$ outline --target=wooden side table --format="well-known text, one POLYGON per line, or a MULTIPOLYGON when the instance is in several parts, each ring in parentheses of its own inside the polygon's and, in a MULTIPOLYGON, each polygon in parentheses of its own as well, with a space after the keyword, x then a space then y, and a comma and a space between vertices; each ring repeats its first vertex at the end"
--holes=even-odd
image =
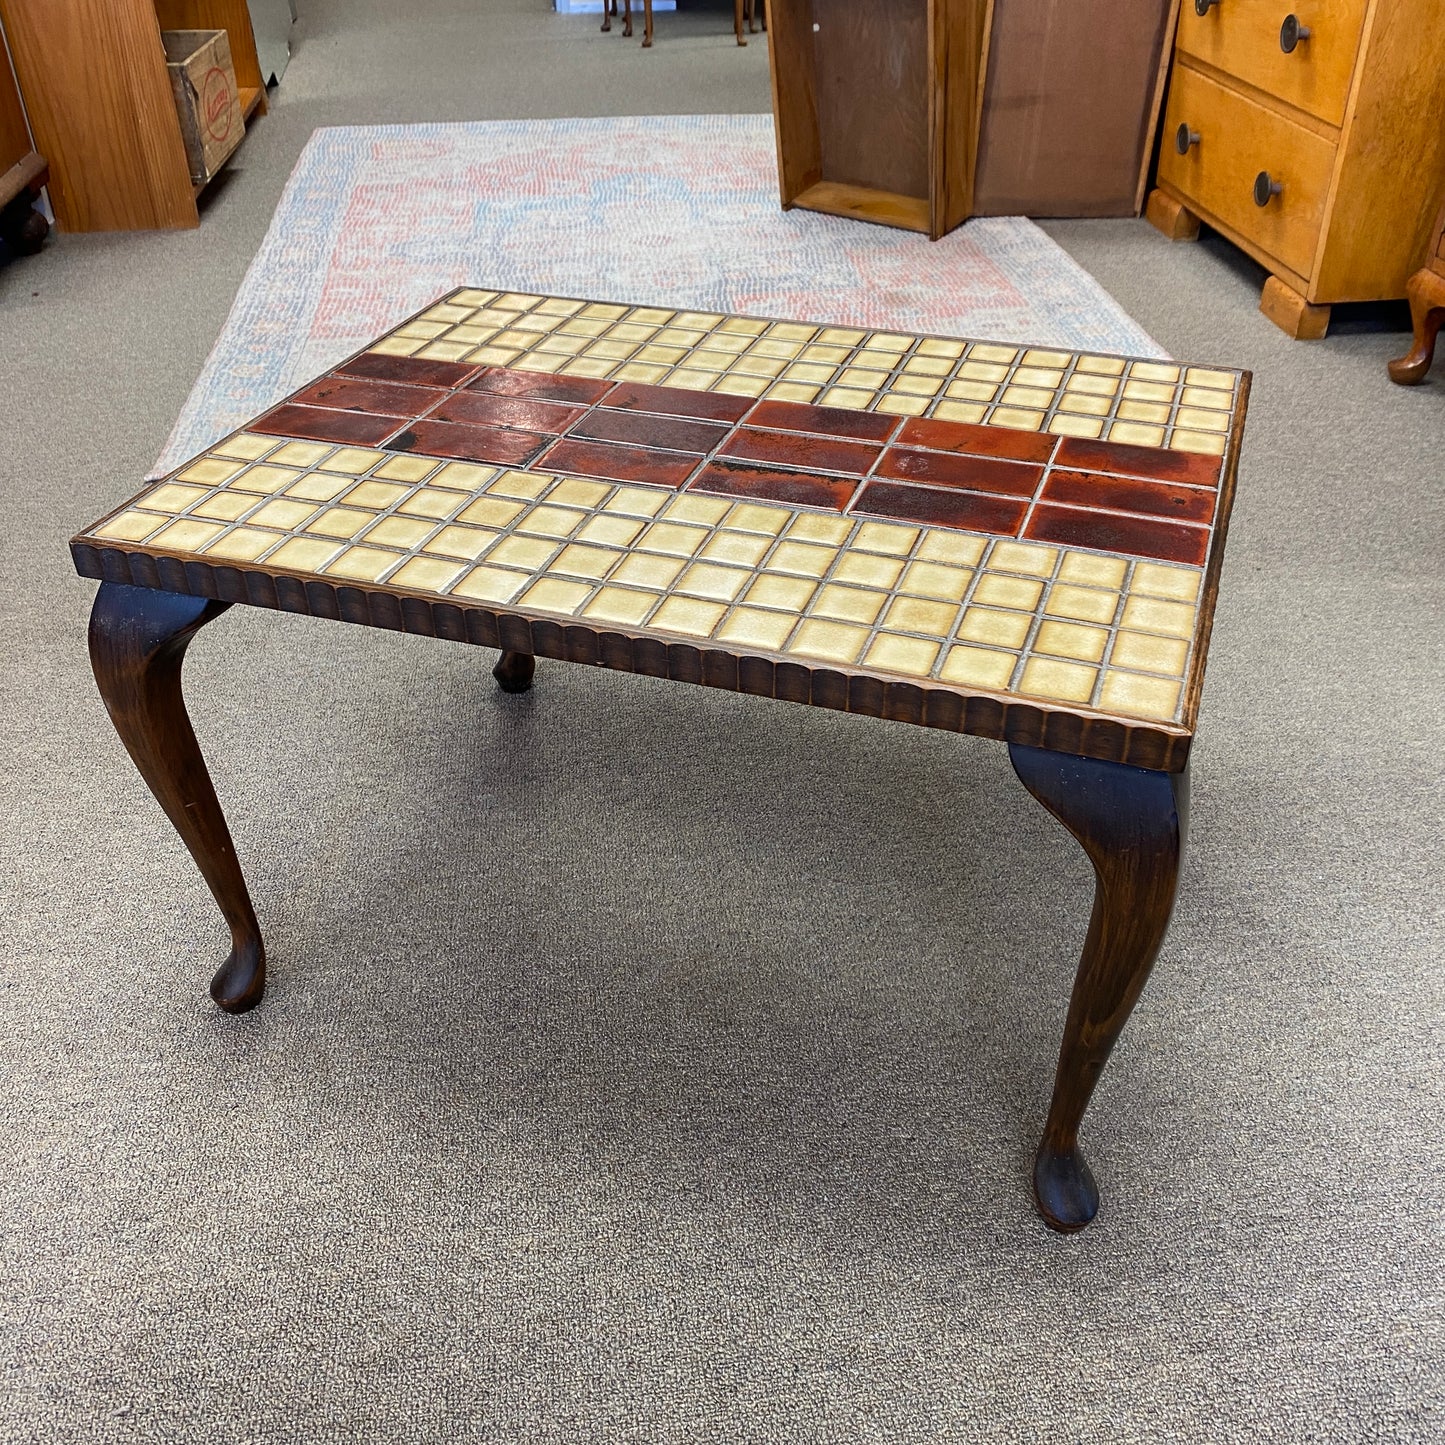
POLYGON ((1445 319, 1445 206, 1441 213, 1425 266, 1412 275, 1407 286, 1413 324, 1413 346, 1405 356, 1389 363, 1388 372, 1391 380, 1400 385, 1416 385, 1424 380, 1432 363, 1437 336, 1445 319))
POLYGON ((78 571, 101 580, 90 633, 96 680, 125 746, 198 863, 230 928, 233 949, 211 984, 220 1007, 237 1013, 260 1002, 266 973, 262 937, 234 847, 181 699, 180 666, 190 637, 236 602, 499 648, 501 686, 525 690, 540 656, 1004 740, 1022 784, 1076 836, 1096 867, 1097 889, 1033 1176, 1038 1205, 1053 1228, 1079 1229, 1094 1216, 1099 1191, 1078 1147, 1078 1130, 1096 1082, 1149 974, 1172 911, 1187 822, 1187 777, 1248 395, 1248 375, 1224 368, 469 288, 453 293, 80 533, 71 544, 78 571))

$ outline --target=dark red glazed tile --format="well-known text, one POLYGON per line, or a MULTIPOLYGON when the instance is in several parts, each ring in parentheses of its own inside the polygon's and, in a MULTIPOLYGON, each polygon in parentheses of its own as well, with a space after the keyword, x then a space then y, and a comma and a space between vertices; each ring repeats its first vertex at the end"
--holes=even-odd
POLYGON ((1015 535, 1027 509, 1025 501, 999 496, 987 496, 939 488, 919 487, 874 481, 868 484, 853 509, 854 513, 1009 536, 1015 535))
POLYGON ((898 436, 898 444, 952 452, 1029 462, 1045 462, 1052 454, 1059 438, 1052 435, 1015 430, 1010 428, 963 423, 939 419, 909 418, 898 436))
POLYGON ((539 401, 492 393, 463 390, 453 394, 431 414, 437 419, 476 425, 512 427, 559 435, 586 410, 581 406, 539 401))
POLYGON ((792 432, 759 431, 745 427, 738 430, 722 450, 725 455, 779 464, 841 472, 857 478, 867 473, 881 450, 878 445, 792 432))
POLYGON ((310 385, 291 399, 294 403, 408 418, 420 415, 447 394, 444 390, 342 377, 327 377, 310 385))
POLYGON ((1036 505, 1025 533, 1029 539, 1202 566, 1208 551, 1209 529, 1150 519, 1123 516, 1040 503, 1036 505))
POLYGON ((1213 489, 1183 487, 1157 482, 1107 476, 1099 473, 1055 470, 1050 474, 1041 495, 1043 500, 1082 507, 1106 508, 1143 515, 1206 524, 1212 521, 1218 494, 1213 489))
POLYGON ((1062 441, 1055 459, 1058 466, 1151 478, 1195 485, 1215 486, 1223 459, 1204 454, 1066 437, 1062 441))
POLYGON ((369 352, 340 365, 333 373, 379 380, 448 388, 460 385, 478 369, 470 364, 412 357, 401 357, 369 352))
POLYGON ((403 418, 321 408, 285 403, 249 425, 249 429, 269 434, 287 435, 301 438, 359 445, 376 445, 404 424, 403 418))
POLYGON ((750 425, 829 436, 881 442, 891 436, 898 425, 898 417, 882 413, 872 413, 800 403, 767 400, 758 403, 748 418, 750 425))
POLYGON ((551 437, 511 428, 474 426, 442 421, 422 420, 413 423, 388 444, 391 449, 433 456, 504 465, 521 466, 529 462, 551 441, 551 437))
POLYGON ((624 482, 633 482, 677 487, 682 484, 698 464, 698 457, 638 447, 564 438, 554 444, 537 463, 538 470, 572 473, 624 482))
POLYGON ((570 436, 592 440, 617 442, 631 445, 656 447, 691 453, 699 457, 709 452, 727 435, 728 427, 724 424, 598 407, 570 430, 570 436))
POLYGON ((724 393, 694 391, 629 382, 617 384, 606 399, 607 407, 721 421, 738 421, 753 405, 753 399, 724 393))
POLYGON ((595 403, 612 388, 613 382, 593 378, 511 370, 499 367, 486 367, 466 385, 469 389, 538 400, 555 401, 583 405, 595 403))
POLYGON ((689 490, 767 500, 793 505, 804 505, 843 511, 857 488, 857 480, 832 478, 789 471, 781 468, 737 462, 713 462, 704 468, 689 490))
POLYGON ((916 451, 892 446, 885 453, 877 469, 878 475, 932 486, 1000 493, 1013 496, 1033 496, 1043 472, 1042 466, 948 453, 916 451))

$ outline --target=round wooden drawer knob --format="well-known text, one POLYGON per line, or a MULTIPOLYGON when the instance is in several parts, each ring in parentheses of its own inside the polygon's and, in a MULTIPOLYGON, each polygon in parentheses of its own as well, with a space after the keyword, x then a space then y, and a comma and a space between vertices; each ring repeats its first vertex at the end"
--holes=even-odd
POLYGON ((1253 186, 1253 195, 1256 205, 1262 208, 1268 205, 1272 198, 1281 194, 1282 190, 1282 183, 1272 179, 1267 171, 1260 171, 1256 177, 1253 186))
POLYGON ((1197 15, 1202 18, 1207 16, 1211 7, 1219 4, 1221 0, 1194 0, 1194 7, 1197 15))
POLYGON ((1186 155, 1192 146, 1199 144, 1201 139, 1200 133, 1190 129, 1187 123, 1181 123, 1177 130, 1175 138, 1176 149, 1180 155, 1186 155))
POLYGON ((1296 15, 1291 13, 1285 17, 1280 30, 1280 49, 1287 54, 1293 53, 1300 42, 1310 39, 1311 30, 1300 23, 1296 15))

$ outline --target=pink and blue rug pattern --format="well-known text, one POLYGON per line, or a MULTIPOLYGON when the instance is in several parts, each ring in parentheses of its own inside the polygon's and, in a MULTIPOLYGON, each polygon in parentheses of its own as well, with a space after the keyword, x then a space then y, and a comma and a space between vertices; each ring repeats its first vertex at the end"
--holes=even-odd
POLYGON ((316 131, 299 160, 219 340, 156 467, 156 475, 187 459, 447 290, 461 285, 581 296, 1154 356, 1165 354, 1102 289, 1035 225, 1021 218, 977 219, 937 243, 911 233, 779 207, 771 117, 694 116, 329 128, 316 131))

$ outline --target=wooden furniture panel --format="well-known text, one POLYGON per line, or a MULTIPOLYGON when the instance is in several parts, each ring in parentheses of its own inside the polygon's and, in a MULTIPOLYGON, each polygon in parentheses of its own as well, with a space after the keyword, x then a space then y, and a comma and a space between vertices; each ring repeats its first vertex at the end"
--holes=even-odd
POLYGON ((1336 127, 1342 122, 1368 0, 1222 0, 1199 16, 1193 0, 1187 0, 1179 19, 1177 50, 1212 66, 1336 127), (1281 44, 1282 26, 1290 15, 1310 33, 1286 51, 1281 44))
POLYGON ((984 215, 1081 216, 1134 215, 1140 210, 1167 67, 1168 42, 1179 0, 1030 0, 997 5, 991 30, 973 213, 984 215))
POLYGON ((45 159, 35 151, 26 117, 3 37, 0 31, 0 238, 13 252, 31 254, 42 246, 49 229, 48 221, 36 205, 49 176, 45 159))
POLYGON ((1445 31, 1437 0, 1300 0, 1296 11, 1274 10, 1262 0, 1202 0, 1183 6, 1156 190, 1148 215, 1172 239, 1192 239, 1201 217, 1272 270, 1260 308, 1292 335, 1304 339, 1325 335, 1332 303, 1402 297, 1411 271, 1427 253, 1445 160, 1445 31), (1283 189, 1260 208, 1242 202, 1239 189, 1255 161, 1283 189), (1323 192, 1319 190, 1322 155, 1330 153, 1323 192), (1224 179, 1223 151, 1236 171, 1224 179))
POLYGON ((1309 275, 1322 223, 1335 155, 1334 144, 1244 95, 1219 84, 1199 72, 1180 69, 1172 86, 1165 121, 1165 143, 1159 162, 1159 180, 1173 184, 1190 197, 1192 208, 1212 223, 1222 223, 1249 239, 1249 249, 1265 264, 1281 263, 1298 277, 1309 275), (1262 206, 1257 205, 1254 187, 1262 171, 1282 189, 1262 206), (1181 154, 1174 140, 1181 125, 1200 136, 1181 154))
POLYGON ((920 230, 936 238, 964 220, 971 210, 979 100, 991 0, 906 0, 884 7, 867 0, 775 0, 769 11, 771 69, 782 204, 920 230))
POLYGON ((265 106, 248 11, 240 0, 0 0, 0 11, 36 139, 51 164, 51 199, 62 230, 85 231, 195 227, 200 219, 160 37, 163 27, 227 29, 243 107, 248 114, 265 106))

